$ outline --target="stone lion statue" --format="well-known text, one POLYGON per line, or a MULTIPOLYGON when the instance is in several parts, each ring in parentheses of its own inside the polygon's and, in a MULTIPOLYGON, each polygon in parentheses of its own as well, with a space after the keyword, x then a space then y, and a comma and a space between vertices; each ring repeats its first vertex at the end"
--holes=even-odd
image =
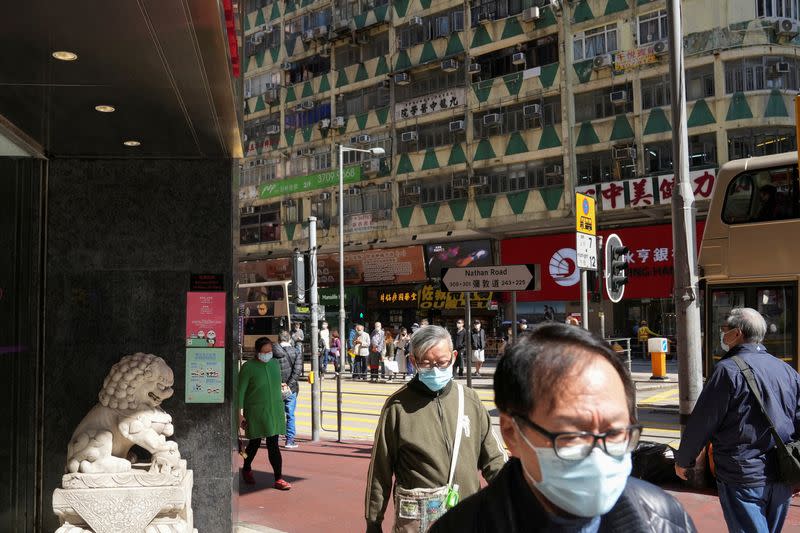
POLYGON ((137 445, 152 453, 150 472, 178 475, 182 465, 177 443, 165 439, 173 435, 174 429, 171 416, 160 407, 161 402, 173 396, 174 373, 163 359, 151 354, 137 353, 125 356, 112 367, 98 396, 99 404, 95 405, 83 419, 74 432, 68 446, 66 472, 71 473, 117 473, 131 471, 131 462, 126 459, 132 446, 137 445))

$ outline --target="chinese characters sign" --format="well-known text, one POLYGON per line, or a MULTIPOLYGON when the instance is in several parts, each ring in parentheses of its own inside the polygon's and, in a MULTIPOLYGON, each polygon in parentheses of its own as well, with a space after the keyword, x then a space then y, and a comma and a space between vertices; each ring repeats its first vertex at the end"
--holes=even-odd
POLYGON ((185 394, 187 403, 224 403, 224 356, 225 350, 220 348, 187 348, 186 353, 186 373, 185 394))
MULTIPOLYGON (((419 291, 418 299, 419 301, 419 309, 424 310, 431 309, 444 310, 464 309, 466 300, 464 293, 448 292, 435 288, 431 285, 424 285, 419 291)), ((471 294, 471 309, 486 309, 492 300, 493 293, 489 292, 475 292, 471 294)))
POLYGON ((437 93, 427 95, 395 104, 395 120, 403 120, 422 116, 440 111, 445 111, 460 106, 464 105, 466 101, 464 88, 455 88, 437 93))
MULTIPOLYGON (((675 181, 674 175, 661 175, 663 176, 637 178, 632 180, 603 182, 599 184, 576 186, 576 193, 590 196, 599 200, 603 211, 615 210, 634 207, 638 208, 671 203, 675 181)), ((689 180, 696 200, 709 200, 717 172, 713 169, 690 171, 689 180)))
POLYGON ((353 232, 359 232, 370 231, 373 227, 372 213, 364 213, 354 214, 349 216, 349 229, 353 232))
POLYGON ((631 69, 638 68, 645 65, 658 62, 654 47, 655 46, 651 45, 635 49, 618 52, 613 54, 613 62, 615 74, 619 74, 631 69))
POLYGON ((594 197, 576 192, 575 208, 576 216, 576 239, 577 265, 580 269, 596 271, 598 267, 597 254, 596 231, 596 201, 594 197))
MULTIPOLYGON (((305 176, 269 181, 261 185, 259 191, 259 199, 267 199, 277 197, 281 197, 288 194, 310 191, 338 185, 339 181, 339 172, 338 169, 318 173, 305 176)), ((361 165, 357 165, 344 168, 343 177, 343 183, 355 183, 361 181, 361 165)))

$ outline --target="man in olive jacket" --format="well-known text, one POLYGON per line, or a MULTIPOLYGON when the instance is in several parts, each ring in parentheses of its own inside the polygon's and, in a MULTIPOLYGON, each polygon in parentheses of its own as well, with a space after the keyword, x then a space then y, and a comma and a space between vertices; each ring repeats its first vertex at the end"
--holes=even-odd
MULTIPOLYGON (((366 487, 365 515, 368 532, 379 532, 393 485, 406 490, 439 488, 448 484, 458 409, 458 387, 452 380, 453 348, 450 334, 441 326, 424 326, 412 336, 412 359, 418 372, 412 381, 388 398, 382 410, 376 433, 366 487)), ((491 481, 507 461, 507 456, 499 439, 493 431, 489 414, 474 391, 465 387, 463 428, 453 485, 458 485, 461 499, 479 491, 480 483, 477 473, 479 468, 487 481, 491 481)))

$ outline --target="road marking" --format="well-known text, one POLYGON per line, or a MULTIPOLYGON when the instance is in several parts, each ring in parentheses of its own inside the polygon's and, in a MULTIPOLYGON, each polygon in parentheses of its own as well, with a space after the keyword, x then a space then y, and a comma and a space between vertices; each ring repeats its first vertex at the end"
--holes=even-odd
POLYGON ((664 401, 669 399, 673 399, 677 397, 679 392, 677 388, 673 389, 670 389, 653 395, 637 402, 638 405, 649 405, 664 401))

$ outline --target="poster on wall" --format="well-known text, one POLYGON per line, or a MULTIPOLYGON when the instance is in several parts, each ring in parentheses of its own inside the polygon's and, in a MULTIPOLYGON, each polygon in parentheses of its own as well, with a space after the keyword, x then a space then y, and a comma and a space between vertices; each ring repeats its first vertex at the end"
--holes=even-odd
POLYGON ((186 348, 186 371, 185 394, 187 403, 224 403, 224 384, 225 352, 224 348, 186 348))
POLYGON ((492 247, 490 239, 472 241, 431 244, 426 244, 426 251, 428 275, 432 278, 440 278, 442 268, 463 267, 480 267, 493 265, 492 247))
POLYGON ((186 346, 190 348, 199 347, 224 348, 225 344, 226 292, 187 292, 186 313, 186 346))

